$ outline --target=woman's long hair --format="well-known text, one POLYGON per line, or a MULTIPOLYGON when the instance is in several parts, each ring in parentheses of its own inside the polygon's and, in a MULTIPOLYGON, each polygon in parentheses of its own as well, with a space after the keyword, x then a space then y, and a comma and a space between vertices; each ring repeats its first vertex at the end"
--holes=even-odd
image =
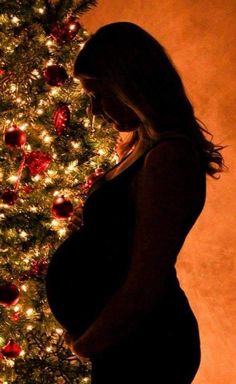
MULTIPOLYGON (((79 53, 74 66, 74 75, 96 79, 108 85, 112 92, 126 105, 133 110, 143 123, 143 130, 147 139, 153 142, 166 132, 174 131, 186 135, 195 142, 203 159, 204 166, 207 174, 216 178, 215 174, 223 171, 224 161, 220 151, 225 147, 212 143, 212 136, 201 121, 195 117, 193 108, 186 94, 180 77, 166 51, 157 40, 139 26, 129 22, 118 22, 103 26, 87 40, 83 48, 79 53), (211 140, 207 139, 205 135, 211 135, 211 140)), ((122 152, 128 152, 138 140, 138 129, 130 134, 128 141, 123 144, 122 152)))

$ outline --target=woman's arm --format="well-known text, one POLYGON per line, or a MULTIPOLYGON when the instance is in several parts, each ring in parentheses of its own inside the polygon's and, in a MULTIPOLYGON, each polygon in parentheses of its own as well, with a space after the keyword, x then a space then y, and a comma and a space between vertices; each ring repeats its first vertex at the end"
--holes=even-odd
POLYGON ((187 141, 179 139, 173 139, 161 143, 147 154, 138 181, 136 191, 136 216, 130 268, 127 278, 123 286, 116 292, 95 321, 80 338, 75 341, 73 347, 75 353, 84 356, 93 356, 112 346, 124 336, 128 335, 131 331, 140 325, 144 317, 156 306, 158 301, 165 294, 166 282, 169 272, 174 265, 178 254, 186 236, 186 223, 192 211, 196 192, 197 168, 195 156, 187 141))

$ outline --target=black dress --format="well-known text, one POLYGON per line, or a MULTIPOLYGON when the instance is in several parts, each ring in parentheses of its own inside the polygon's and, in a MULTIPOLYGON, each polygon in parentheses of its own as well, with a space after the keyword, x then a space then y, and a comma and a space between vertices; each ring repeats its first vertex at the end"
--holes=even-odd
MULTIPOLYGON (((130 256, 130 248, 132 241, 135 217, 134 197, 136 185, 136 177, 142 167, 147 151, 127 168, 117 176, 108 181, 102 176, 95 182, 84 205, 84 225, 70 236, 57 250, 50 261, 46 278, 46 286, 49 305, 55 317, 62 326, 72 334, 79 336, 85 331, 96 318, 106 303, 123 283, 129 268, 130 256)), ((135 330, 118 344, 92 359, 92 384, 147 384, 151 383, 160 384, 190 384, 198 369, 200 362, 200 342, 197 322, 186 297, 178 282, 174 266, 169 277, 167 294, 148 318, 143 321, 139 328, 135 330)), ((201 200, 197 205, 196 211, 186 224, 185 232, 188 233, 203 208, 205 200, 205 173, 196 175, 198 188, 196 198, 201 200)), ((156 142, 155 146, 165 140, 177 137, 182 137, 187 140, 183 135, 172 134, 164 137, 156 142)))

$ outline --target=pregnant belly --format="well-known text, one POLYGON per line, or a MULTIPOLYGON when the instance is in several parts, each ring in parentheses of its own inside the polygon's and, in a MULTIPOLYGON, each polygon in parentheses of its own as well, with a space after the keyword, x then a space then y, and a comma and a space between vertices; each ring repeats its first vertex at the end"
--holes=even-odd
POLYGON ((97 243, 88 239, 82 230, 72 234, 57 250, 53 256, 49 264, 46 277, 46 290, 49 307, 56 319, 61 325, 65 329, 70 333, 79 336, 93 321, 99 313, 112 293, 108 287, 111 287, 111 274, 107 271, 107 267, 104 257, 104 252, 99 252, 99 248, 97 243))

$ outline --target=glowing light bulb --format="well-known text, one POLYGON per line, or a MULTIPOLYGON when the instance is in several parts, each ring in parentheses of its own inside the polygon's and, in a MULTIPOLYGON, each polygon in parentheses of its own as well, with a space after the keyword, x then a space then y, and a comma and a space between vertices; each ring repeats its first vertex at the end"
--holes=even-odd
POLYGON ((27 288, 28 289, 26 284, 22 284, 24 285, 21 285, 21 289, 25 292, 27 292, 27 288))
POLYGON ((71 142, 71 144, 74 149, 78 149, 79 148, 81 144, 78 142, 71 142))
POLYGON ((45 10, 44 8, 39 8, 37 9, 38 13, 43 14, 44 14, 45 10))
POLYGON ((103 149, 99 149, 98 152, 99 156, 100 154, 101 156, 106 154, 106 151, 103 149))
POLYGON ((14 368, 15 363, 13 359, 7 359, 6 358, 5 363, 7 366, 12 368, 13 366, 14 368))
POLYGON ((26 315, 30 317, 33 317, 31 316, 35 313, 34 312, 33 308, 30 308, 26 310, 26 315))
POLYGON ((51 47, 55 44, 54 43, 52 40, 48 40, 46 43, 46 46, 50 48, 51 47))
POLYGON ((50 93, 53 97, 54 96, 58 95, 59 91, 58 93, 58 89, 54 88, 53 87, 50 91, 50 93))
POLYGON ((15 307, 14 305, 14 310, 15 312, 19 312, 21 310, 21 306, 20 305, 16 305, 15 307))
POLYGON ((30 331, 34 328, 33 327, 31 324, 29 325, 25 328, 29 331, 30 331))
POLYGON ((63 329, 59 328, 56 328, 56 332, 60 335, 64 334, 63 333, 63 329))
POLYGON ((26 240, 28 237, 28 233, 23 230, 22 230, 19 235, 21 238, 26 240))
POLYGON ((40 108, 38 110, 37 108, 37 113, 38 115, 42 115, 44 112, 44 110, 40 108))
POLYGON ((33 180, 37 182, 38 181, 42 178, 41 177, 40 175, 35 175, 37 176, 32 177, 33 180))
POLYGON ((11 19, 12 23, 17 24, 19 23, 20 19, 17 17, 15 16, 11 19))
POLYGON ((36 213, 38 210, 39 209, 35 206, 31 206, 30 209, 30 211, 36 213))
POLYGON ((59 229, 58 233, 60 238, 62 238, 66 233, 66 229, 64 228, 60 228, 62 229, 59 229))
POLYGON ((18 180, 18 176, 17 175, 13 175, 9 177, 8 178, 7 180, 12 184, 13 184, 18 180))
POLYGON ((31 72, 32 74, 33 75, 38 78, 42 77, 40 75, 40 74, 39 70, 35 69, 31 72))
POLYGON ((51 347, 47 347, 46 350, 47 352, 51 352, 52 350, 52 348, 51 347))
POLYGON ((43 139, 46 144, 50 144, 53 140, 53 138, 51 136, 47 135, 45 135, 43 139))
POLYGON ((72 32, 73 31, 76 29, 76 24, 70 24, 69 28, 72 32))
POLYGON ((23 123, 25 124, 21 124, 20 127, 21 130, 26 130, 26 128, 30 125, 27 123, 23 123))
POLYGON ((46 66, 50 66, 55 64, 55 61, 52 59, 51 59, 47 62, 46 66))
POLYGON ((13 92, 17 91, 16 90, 16 85, 15 84, 11 84, 10 86, 10 90, 13 92))

